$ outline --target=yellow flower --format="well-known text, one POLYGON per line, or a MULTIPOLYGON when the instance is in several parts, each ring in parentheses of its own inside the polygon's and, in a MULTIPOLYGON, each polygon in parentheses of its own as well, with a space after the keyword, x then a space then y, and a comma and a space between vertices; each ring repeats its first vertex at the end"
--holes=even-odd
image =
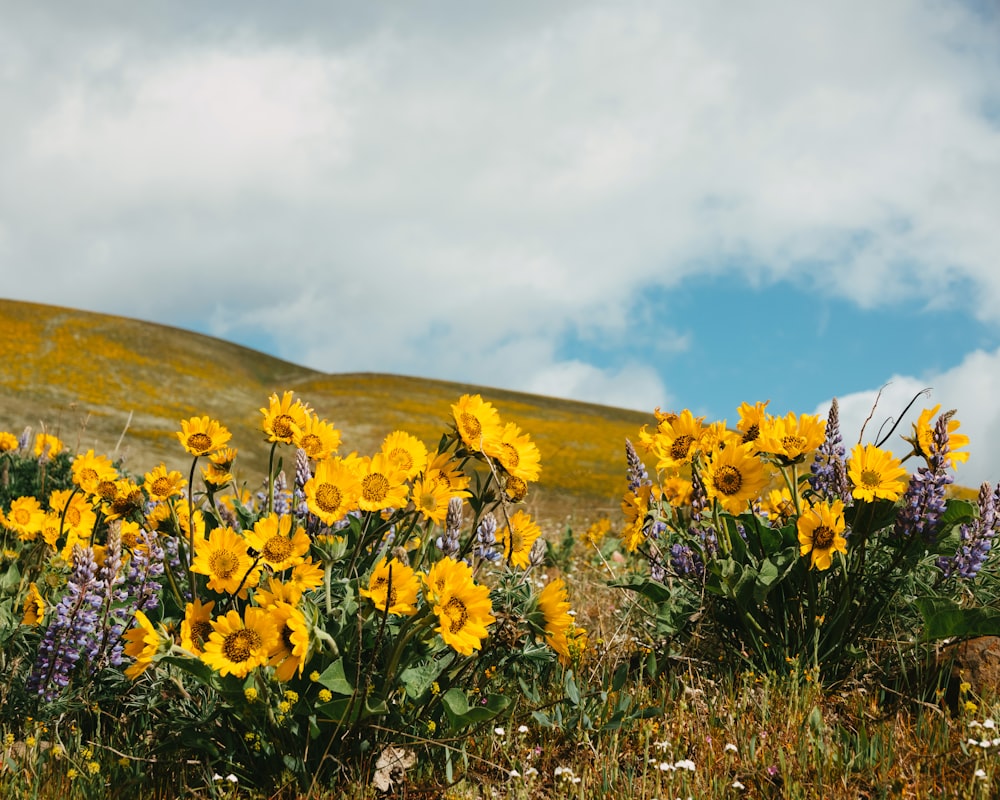
POLYGON ((75 456, 72 465, 73 480, 84 492, 90 495, 97 494, 99 485, 103 482, 117 480, 119 476, 111 461, 106 456, 97 456, 92 449, 85 454, 75 456))
POLYGON ((232 594, 239 592, 239 597, 244 597, 248 588, 256 586, 259 580, 259 570, 249 555, 247 541, 230 527, 221 527, 213 530, 208 538, 196 538, 194 542, 195 556, 191 565, 192 572, 209 576, 208 588, 216 592, 232 594))
POLYGON ((64 448, 63 442, 56 436, 44 433, 38 433, 35 440, 34 451, 35 456, 39 458, 51 458, 59 454, 64 448))
POLYGON ((293 391, 286 391, 280 399, 275 392, 270 396, 268 407, 259 409, 263 416, 262 429, 267 436, 267 441, 292 444, 302 433, 302 429, 306 427, 308 416, 308 409, 298 400, 293 400, 294 395, 293 391))
POLYGON ((303 529, 297 527, 292 531, 292 516, 273 513, 256 521, 252 530, 243 532, 248 545, 259 553, 264 562, 276 572, 280 572, 301 562, 309 551, 310 543, 309 537, 303 529))
POLYGON ((709 500, 718 500, 723 509, 733 514, 739 514, 748 509, 750 503, 756 499, 767 485, 769 478, 760 459, 750 451, 751 445, 731 446, 712 452, 701 475, 709 500))
POLYGON ((845 529, 842 501, 837 500, 832 503, 821 503, 809 506, 798 518, 797 528, 801 556, 811 553, 810 569, 826 570, 832 566, 833 552, 847 553, 847 543, 842 534, 845 529))
POLYGON ((765 410, 770 401, 758 402, 753 405, 743 402, 738 409, 740 419, 737 425, 737 429, 742 435, 742 442, 746 443, 756 441, 765 422, 769 417, 765 410))
POLYGON ((447 482, 436 480, 433 474, 420 477, 414 481, 411 493, 411 499, 417 512, 426 519, 440 525, 445 523, 451 494, 447 482))
POLYGON ((150 666, 154 657, 165 640, 157 631, 144 613, 138 609, 134 613, 136 624, 122 636, 126 643, 124 649, 125 654, 135 659, 135 663, 125 670, 125 675, 134 680, 150 666))
POLYGON ((322 567, 311 559, 307 559, 293 567, 291 576, 288 580, 288 583, 298 588, 301 593, 318 587, 323 583, 324 577, 324 571, 322 567))
POLYGON ((268 611, 254 607, 247 607, 244 620, 235 609, 228 611, 226 615, 211 621, 212 629, 200 659, 223 676, 230 674, 243 678, 255 667, 266 665, 277 643, 278 633, 268 611))
POLYGON ((319 690, 318 695, 318 699, 322 702, 326 703, 332 701, 332 692, 325 688, 319 690))
POLYGON ((31 496, 17 498, 11 502, 10 509, 6 516, 7 522, 7 527, 14 531, 22 541, 33 541, 41 531, 45 517, 45 513, 37 499, 31 496))
POLYGON ((820 446, 824 442, 826 421, 817 416, 804 414, 800 416, 790 412, 783 418, 769 418, 760 427, 759 435, 753 443, 755 451, 773 454, 785 463, 798 462, 808 453, 820 446))
POLYGON ((382 453, 377 453, 370 458, 363 459, 362 464, 363 470, 361 474, 361 492, 358 502, 359 507, 366 511, 378 511, 390 508, 399 508, 406 505, 410 489, 405 483, 405 474, 382 453))
POLYGON ((864 445, 858 444, 852 449, 852 455, 847 464, 848 476, 854 487, 852 494, 853 498, 871 502, 879 498, 896 501, 905 490, 907 483, 906 477, 907 473, 890 451, 883 450, 871 444, 864 445))
POLYGON ((487 627, 495 621, 488 587, 475 584, 470 568, 462 562, 453 562, 462 566, 465 570, 456 570, 451 579, 446 581, 433 609, 439 620, 439 626, 435 629, 446 643, 462 655, 471 655, 482 647, 482 640, 488 636, 487 627))
POLYGON ((523 434, 520 428, 514 423, 507 423, 497 437, 484 441, 483 450, 488 456, 495 458, 508 474, 526 482, 538 481, 540 472, 540 452, 527 434, 523 434))
POLYGON ((661 420, 656 433, 652 436, 651 449, 658 458, 657 470, 670 471, 689 463, 692 457, 700 448, 700 440, 704 432, 703 417, 694 417, 689 409, 685 409, 671 421, 661 420))
POLYGON ((212 630, 211 614, 215 604, 213 600, 204 605, 200 599, 196 598, 191 602, 187 602, 184 619, 181 623, 181 646, 196 655, 202 655, 204 644, 212 630))
POLYGON ((499 414, 489 402, 484 401, 480 394, 472 395, 465 394, 451 407, 457 430, 464 444, 473 451, 480 452, 501 433, 501 424, 499 414))
POLYGON ((367 589, 359 589, 359 595, 371 600, 378 611, 391 614, 412 615, 417 611, 416 605, 420 584, 418 579, 412 568, 395 558, 388 561, 384 557, 375 566, 371 574, 367 589))
POLYGON ((412 478, 424 471, 427 465, 428 455, 427 448, 419 439, 403 431, 394 431, 386 437, 381 446, 380 451, 391 465, 402 471, 406 479, 412 478))
POLYGON ((309 643, 309 626, 302 611, 288 603, 278 602, 269 611, 278 633, 276 643, 268 663, 276 668, 276 676, 280 682, 288 682, 296 673, 301 676, 304 666, 308 659, 309 643))
POLYGON ((48 502, 50 511, 58 515, 60 519, 60 524, 65 523, 66 528, 82 536, 89 536, 93 530, 97 517, 92 505, 84 495, 68 490, 55 490, 50 494, 48 502))
POLYGON ((460 465, 452 459, 448 452, 440 452, 430 461, 424 476, 425 480, 433 480, 438 483, 447 486, 451 497, 469 497, 470 493, 467 490, 471 480, 462 470, 460 465))
POLYGON ((544 627, 548 644, 559 654, 561 663, 567 664, 571 658, 567 633, 573 622, 572 616, 568 613, 571 607, 564 581, 560 579, 555 579, 547 584, 539 593, 537 599, 538 606, 544 617, 544 627))
POLYGON ((51 511, 45 514, 42 524, 40 532, 44 541, 53 548, 57 547, 57 544, 62 531, 62 518, 60 514, 51 511))
POLYGON ((587 544, 598 548, 611 529, 611 520, 606 517, 602 517, 591 524, 583 535, 583 539, 587 544))
POLYGON ((260 607, 269 609, 281 602, 287 603, 293 606, 297 605, 303 594, 303 589, 299 586, 292 582, 282 582, 276 576, 271 575, 266 584, 257 589, 254 595, 254 602, 260 607))
POLYGON ((674 507, 682 507, 690 505, 693 494, 693 486, 691 480, 678 475, 668 477, 664 480, 661 488, 663 494, 670 505, 674 507))
POLYGON ((653 487, 647 484, 639 487, 638 492, 627 492, 622 501, 621 506, 625 521, 620 537, 623 546, 627 552, 635 552, 645 541, 645 527, 653 487))
POLYGON ((179 471, 168 471, 165 464, 161 463, 150 472, 145 474, 144 488, 152 501, 164 501, 171 497, 182 495, 186 482, 179 471))
POLYGON ((141 513, 145 505, 145 498, 139 486, 130 479, 119 479, 113 483, 113 494, 104 498, 102 508, 107 519, 111 520, 129 517, 141 513))
POLYGON ((421 576, 424 584, 426 601, 430 604, 437 603, 438 599, 444 595, 446 588, 450 583, 463 584, 466 580, 471 579, 471 569, 463 562, 457 561, 449 557, 445 557, 436 562, 425 575, 421 576))
POLYGON ((530 563, 530 554, 533 544, 541 534, 540 528, 529 515, 523 511, 519 511, 509 518, 509 525, 505 527, 501 533, 500 541, 503 553, 511 565, 522 568, 527 568, 530 563))
POLYGON ((761 503, 762 509, 767 513, 773 524, 783 525, 795 515, 796 511, 790 491, 786 486, 779 489, 771 489, 761 503))
POLYGON ((248 703, 254 703, 258 698, 258 692, 256 688, 252 687, 248 687, 244 689, 244 696, 248 703))
POLYGON ((44 617, 45 607, 45 602, 40 593, 35 582, 31 582, 28 588, 28 592, 23 605, 23 611, 22 624, 34 626, 39 624, 44 617))
POLYGON ((212 420, 207 416, 203 416, 181 421, 182 430, 176 434, 180 442, 189 453, 195 456, 201 456, 206 455, 223 447, 231 439, 231 433, 216 420, 212 420))
POLYGON ((341 434, 333 425, 314 414, 310 414, 307 418, 306 423, 295 442, 296 446, 304 450, 309 458, 319 461, 331 457, 339 447, 341 442, 341 434))
POLYGON ((17 436, 9 432, 3 431, 0 434, 0 453, 16 451, 19 447, 19 441, 17 436))
POLYGON ((318 462, 315 473, 305 484, 304 489, 309 510, 327 525, 331 525, 342 519, 351 511, 356 510, 361 492, 361 480, 357 470, 339 457, 318 462))
MULTIPOLYGON (((913 425, 913 435, 908 441, 913 444, 915 453, 929 461, 933 445, 933 427, 931 420, 941 407, 939 403, 932 409, 924 409, 921 413, 917 423, 913 425)), ((956 432, 961 425, 957 419, 952 418, 947 422, 948 440, 948 451, 947 458, 949 466, 954 470, 958 463, 967 461, 969 457, 969 452, 955 452, 960 448, 967 446, 970 442, 969 437, 956 432)))

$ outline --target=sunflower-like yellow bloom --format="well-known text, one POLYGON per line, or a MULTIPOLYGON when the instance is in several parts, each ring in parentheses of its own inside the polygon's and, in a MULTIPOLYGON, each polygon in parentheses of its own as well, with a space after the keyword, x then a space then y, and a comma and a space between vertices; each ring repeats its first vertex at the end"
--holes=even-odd
POLYGON ((907 473, 898 459, 894 458, 891 452, 878 448, 872 444, 863 445, 856 444, 847 465, 848 476, 853 485, 852 497, 871 503, 876 499, 897 500, 906 489, 907 481, 907 473))
POLYGON ((146 501, 140 487, 130 479, 124 478, 113 482, 113 494, 103 498, 102 509, 107 519, 112 520, 126 518, 142 513, 146 501))
POLYGON ((792 496, 787 486, 779 489, 771 489, 763 499, 761 505, 762 510, 766 512, 773 525, 783 525, 795 515, 796 511, 792 496))
POLYGON ((175 433, 187 452, 195 456, 203 456, 222 448, 231 438, 231 433, 216 420, 211 419, 207 416, 195 417, 180 422, 182 430, 175 433))
POLYGON ((255 591, 254 598, 255 604, 263 608, 272 608, 279 603, 286 603, 293 606, 297 606, 304 592, 302 588, 293 582, 284 582, 272 575, 255 591))
POLYGON ((510 422, 503 427, 497 437, 484 442, 483 451, 498 462, 508 474, 526 482, 538 481, 540 472, 540 452, 528 434, 523 433, 515 423, 510 422))
POLYGON ((755 441, 759 435, 762 428, 769 417, 766 411, 769 401, 758 402, 753 405, 743 402, 738 409, 740 419, 736 426, 741 435, 742 442, 747 443, 755 441))
POLYGON ((302 434, 302 430, 306 427, 308 416, 308 409, 300 400, 294 399, 293 391, 285 391, 280 399, 276 393, 270 394, 268 407, 259 409, 263 416, 262 429, 267 436, 267 441, 291 444, 302 434))
POLYGON ((522 568, 527 568, 530 563, 530 555, 532 547, 541 534, 540 526, 525 511, 518 511, 509 519, 509 525, 504 528, 500 536, 500 541, 502 552, 511 565, 522 568))
POLYGON ((476 584, 472 577, 471 569, 464 565, 466 570, 455 570, 449 578, 443 581, 443 585, 434 607, 434 613, 438 616, 439 625, 435 630, 449 646, 462 655, 469 656, 481 648, 482 642, 488 635, 487 627, 495 621, 488 587, 476 584))
POLYGON ((748 510, 748 505, 758 498, 763 489, 768 485, 769 477, 760 459, 751 452, 751 444, 726 447, 711 453, 701 475, 709 500, 718 500, 724 510, 733 514, 738 514, 748 510))
POLYGON ((411 567, 394 558, 388 561, 384 557, 376 565, 370 576, 367 589, 359 589, 359 595, 371 600, 379 612, 409 616, 415 614, 417 610, 416 604, 420 585, 419 579, 411 567))
POLYGON ((230 527, 220 527, 213 530, 207 539, 196 537, 194 541, 195 556, 191 564, 191 572, 208 576, 208 588, 219 593, 237 594, 244 598, 247 589, 258 585, 260 570, 249 555, 247 541, 230 527))
POLYGON ((625 521, 620 537, 623 546, 627 552, 635 552, 645 541, 645 524, 649 509, 653 487, 647 484, 639 487, 638 492, 627 492, 622 501, 621 506, 625 521))
POLYGON ((321 565, 310 559, 306 559, 292 568, 291 576, 288 579, 288 583, 296 587, 303 593, 311 589, 318 588, 323 582, 325 573, 321 565))
POLYGON ((448 584, 452 583, 461 584, 472 579, 472 570, 467 564, 449 557, 444 557, 433 564, 426 574, 421 575, 424 586, 425 599, 430 604, 436 604, 439 598, 443 595, 448 584))
POLYGON ((276 676, 279 681, 286 682, 292 679, 296 674, 301 675, 308 658, 310 640, 308 624, 302 611, 290 604, 278 601, 269 611, 278 634, 276 644, 268 663, 276 668, 276 676))
POLYGON ((182 496, 186 481, 179 471, 168 471, 165 464, 161 463, 151 471, 145 474, 144 488, 152 501, 164 501, 171 497, 182 496))
POLYGON ((451 406, 458 433, 466 446, 473 451, 480 452, 501 433, 501 423, 499 414, 489 402, 484 401, 480 394, 474 395, 463 395, 456 404, 451 406))
POLYGON ((89 536, 97 521, 97 516, 90 502, 81 494, 68 490, 55 490, 50 494, 48 502, 49 510, 59 516, 60 524, 64 524, 66 528, 81 536, 89 536))
POLYGON ((97 495, 100 483, 110 481, 117 481, 119 474, 108 457, 95 455, 92 449, 85 454, 76 456, 72 463, 73 482, 89 495, 97 495))
POLYGON ((464 498, 471 496, 467 490, 470 484, 470 479, 461 468, 460 464, 453 460, 449 452, 440 452, 431 459, 425 472, 424 477, 446 485, 451 496, 464 498))
MULTIPOLYGON (((937 414, 940 408, 939 404, 930 409, 924 409, 913 427, 913 433, 911 438, 907 439, 914 447, 915 453, 929 461, 933 447, 934 427, 931 423, 932 418, 937 414)), ((957 452, 958 448, 966 447, 970 441, 969 437, 956 432, 961 423, 956 419, 952 418, 947 422, 948 438, 948 449, 947 458, 949 466, 954 470, 959 462, 965 463, 969 457, 968 451, 957 452)))
POLYGON ((327 421, 319 418, 317 414, 309 414, 299 437, 295 441, 296 446, 305 451, 309 458, 318 461, 331 457, 339 448, 341 441, 341 432, 327 421))
POLYGON ((700 450, 700 441, 705 429, 703 424, 704 417, 694 417, 690 410, 685 409, 670 421, 661 420, 651 442, 652 452, 658 457, 657 470, 664 471, 673 471, 690 462, 693 455, 700 450))
POLYGON ((411 493, 411 499, 417 512, 426 519, 440 525, 445 523, 451 494, 447 481, 437 480, 440 470, 436 470, 414 481, 411 493))
POLYGON ((22 541, 32 541, 36 539, 42 528, 45 517, 45 513, 37 499, 31 496, 24 496, 11 501, 10 509, 6 516, 7 522, 7 527, 14 531, 22 541))
POLYGON ((822 571, 831 568, 833 553, 838 551, 847 554, 847 543, 842 534, 845 529, 842 501, 837 500, 832 503, 821 503, 809 506, 798 518, 797 528, 801 556, 811 554, 810 568, 815 568, 822 571))
POLYGON ((313 477, 306 482, 304 489, 309 510, 327 525, 331 525, 342 519, 350 512, 358 508, 358 503, 361 493, 361 480, 359 472, 353 465, 338 457, 321 461, 317 465, 313 477))
POLYGON ((17 436, 7 431, 0 431, 0 453, 14 451, 18 449, 20 444, 17 436))
POLYGON ((30 582, 28 588, 28 592, 25 598, 23 606, 23 611, 22 624, 32 626, 38 625, 44 617, 46 605, 44 600, 41 595, 35 582, 30 582))
POLYGON ((393 464, 386 455, 380 452, 371 457, 362 459, 361 488, 358 504, 363 511, 379 511, 390 508, 399 508, 406 505, 409 494, 409 488, 405 482, 405 473, 393 464))
POLYGON ((125 670, 125 675, 134 681, 150 666, 155 655, 166 640, 160 634, 141 610, 135 610, 134 615, 136 624, 122 636, 125 641, 124 654, 135 659, 134 663, 125 670))
POLYGON ((241 618, 237 611, 231 610, 223 617, 211 621, 212 630, 204 646, 201 660, 224 676, 230 674, 242 678, 255 668, 267 664, 277 645, 278 635, 273 618, 267 610, 249 606, 245 612, 245 618, 241 618))
POLYGON ((569 612, 571 607, 564 581, 560 578, 549 582, 539 593, 537 599, 538 606, 544 615, 544 626, 546 634, 546 641, 558 654, 562 663, 567 664, 571 657, 567 632, 573 623, 573 619, 569 612))
POLYGON ((773 454, 790 463, 799 461, 808 453, 820 446, 825 438, 826 421, 814 415, 803 414, 799 416, 791 412, 783 418, 769 418, 761 424, 759 434, 753 444, 756 451, 773 454))
POLYGON ((310 539, 304 530, 298 527, 292 531, 292 516, 273 513, 254 522, 253 530, 244 531, 244 537, 248 545, 260 554, 262 560, 276 572, 280 572, 303 561, 310 548, 310 539))
POLYGON ((200 599, 196 598, 191 602, 186 603, 185 614, 180 627, 181 646, 193 654, 200 656, 203 652, 204 644, 208 639, 212 630, 211 614, 216 602, 212 601, 203 604, 200 599))
POLYGON ((56 436, 44 433, 38 433, 35 440, 34 451, 35 456, 39 458, 51 458, 59 454, 64 448, 63 442, 56 436))
POLYGON ((379 449, 389 462, 403 473, 406 479, 412 478, 425 470, 428 462, 428 452, 426 447, 420 440, 408 433, 401 431, 394 431, 387 436, 379 449))
POLYGON ((43 520, 40 532, 43 540, 50 546, 55 548, 62 533, 62 520, 61 515, 50 510, 45 516, 43 520))
POLYGON ((688 506, 691 502, 693 494, 693 485, 690 479, 685 478, 679 475, 674 475, 663 481, 662 487, 662 492, 668 503, 675 508, 688 506))

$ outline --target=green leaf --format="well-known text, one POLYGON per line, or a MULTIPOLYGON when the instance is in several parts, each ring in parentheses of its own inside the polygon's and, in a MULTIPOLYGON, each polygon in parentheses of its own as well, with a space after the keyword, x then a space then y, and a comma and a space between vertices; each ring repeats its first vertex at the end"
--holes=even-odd
POLYGON ((417 698, 423 695, 440 675, 441 667, 437 661, 431 661, 426 663, 405 668, 400 674, 400 680, 410 698, 417 698))
POLYGON ((916 599, 916 606, 924 621, 923 639, 930 641, 954 637, 965 638, 980 636, 1000 636, 1000 610, 981 607, 962 607, 949 598, 937 597, 926 597, 916 599))
POLYGON ((567 671, 564 680, 564 689, 567 697, 574 706, 579 706, 580 702, 580 697, 579 690, 574 679, 571 671, 567 671))
POLYGON ((461 689, 455 687, 442 694, 442 702, 453 727, 460 728, 476 723, 492 719, 502 712, 510 703, 510 699, 502 695, 488 695, 486 705, 469 706, 468 700, 465 694, 461 689))
POLYGON ((0 590, 4 593, 13 593, 19 586, 21 579, 21 574, 16 562, 12 562, 0 578, 0 590))
POLYGON ((346 676, 343 661, 341 657, 328 666, 320 676, 318 682, 332 692, 342 695, 353 695, 354 689, 346 676))
POLYGON ((612 588, 619 588, 637 592, 637 593, 646 597, 655 603, 663 603, 669 601, 672 597, 672 593, 670 589, 660 582, 654 581, 648 578, 641 579, 636 578, 629 582, 620 582, 607 584, 612 588))
POLYGON ((176 666, 192 675, 204 685, 219 689, 219 674, 210 666, 198 658, 173 656, 166 655, 157 660, 157 663, 163 662, 176 666))

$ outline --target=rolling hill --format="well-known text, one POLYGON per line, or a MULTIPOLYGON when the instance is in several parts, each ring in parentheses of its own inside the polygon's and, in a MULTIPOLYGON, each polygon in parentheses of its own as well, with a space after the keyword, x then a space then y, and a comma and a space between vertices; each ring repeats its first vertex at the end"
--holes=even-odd
POLYGON ((271 393, 291 390, 342 431, 342 452, 372 453, 391 430, 404 430, 422 439, 432 451, 449 424, 450 406, 464 393, 479 393, 497 407, 503 420, 517 422, 536 442, 542 454, 542 477, 528 496, 529 507, 548 528, 570 520, 575 527, 603 514, 617 515, 624 484, 624 437, 634 437, 640 425, 653 422, 651 414, 464 384, 374 373, 325 374, 219 339, 176 328, 125 318, 45 305, 0 299, 0 429, 18 433, 27 426, 57 434, 75 451, 89 449, 124 458, 126 470, 140 475, 162 461, 186 474, 191 464, 175 437, 181 419, 208 414, 233 431, 232 446, 239 448, 237 478, 255 489, 266 472, 269 447, 259 429, 260 409, 271 393))

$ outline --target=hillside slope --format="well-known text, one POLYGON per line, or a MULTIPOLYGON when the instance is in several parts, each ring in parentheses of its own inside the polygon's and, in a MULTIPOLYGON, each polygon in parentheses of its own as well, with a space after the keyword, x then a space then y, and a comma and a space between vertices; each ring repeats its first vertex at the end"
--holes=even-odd
POLYGON ((449 423, 451 403, 464 393, 479 393, 497 407, 504 421, 516 421, 536 442, 542 454, 542 479, 529 496, 533 510, 552 524, 570 516, 577 525, 602 513, 615 514, 624 483, 624 439, 653 418, 649 414, 476 386, 381 374, 324 374, 219 339, 158 324, 64 308, 0 299, 0 429, 18 433, 27 425, 57 433, 73 449, 88 449, 111 454, 117 445, 129 471, 142 474, 161 461, 186 473, 190 463, 174 436, 182 418, 206 414, 222 421, 232 432, 242 470, 237 476, 254 489, 266 470, 268 448, 259 431, 260 409, 270 393, 292 390, 343 432, 342 452, 372 453, 387 433, 401 428, 419 437, 433 450, 449 423))

